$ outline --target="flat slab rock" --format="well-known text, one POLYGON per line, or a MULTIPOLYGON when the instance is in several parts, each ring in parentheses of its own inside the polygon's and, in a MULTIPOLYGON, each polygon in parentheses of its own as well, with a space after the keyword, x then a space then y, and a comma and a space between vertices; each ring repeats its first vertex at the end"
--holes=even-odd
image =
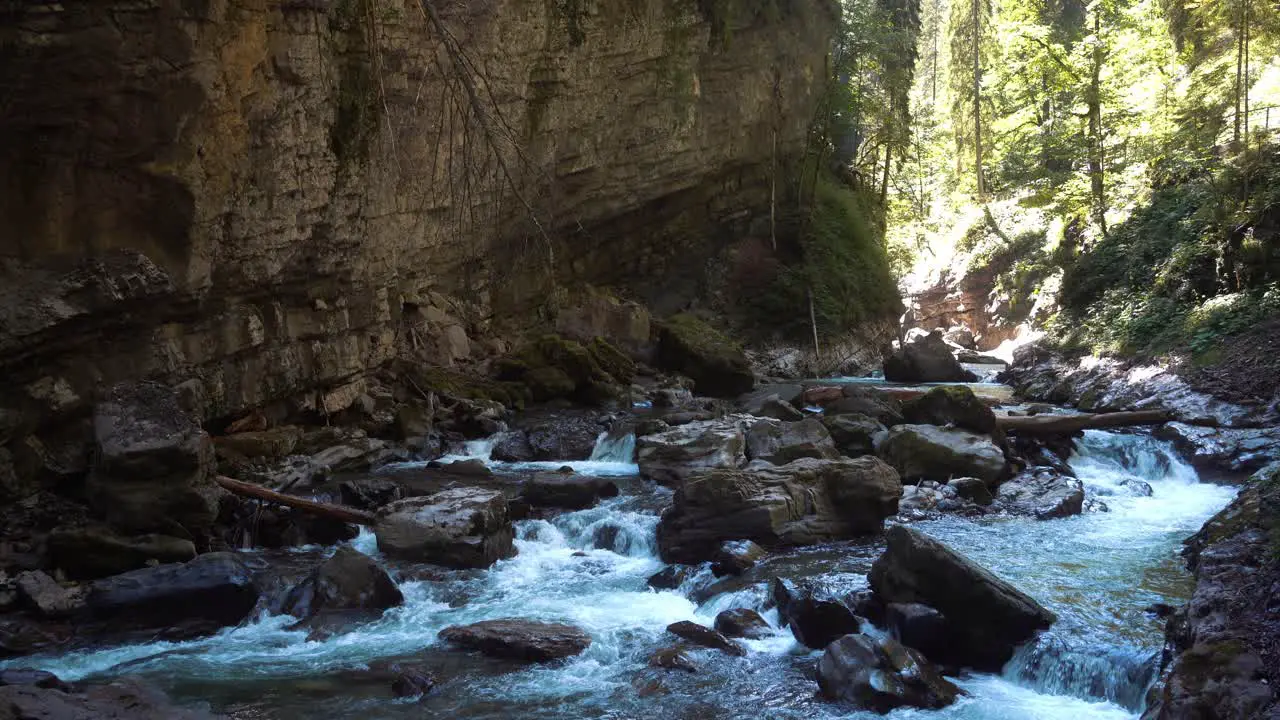
POLYGON ((513 618, 482 621, 467 625, 448 627, 440 631, 439 637, 453 644, 478 651, 488 656, 527 662, 548 662, 580 654, 588 648, 592 641, 591 636, 581 629, 571 625, 513 618))

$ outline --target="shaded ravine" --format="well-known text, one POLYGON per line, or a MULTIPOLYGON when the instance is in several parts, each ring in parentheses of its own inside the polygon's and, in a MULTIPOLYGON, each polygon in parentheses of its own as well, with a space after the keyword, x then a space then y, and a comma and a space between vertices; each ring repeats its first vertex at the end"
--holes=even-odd
MULTIPOLYGON (((633 481, 623 483, 624 494, 591 509, 518 523, 518 555, 484 572, 441 573, 428 580, 412 580, 414 567, 395 564, 407 602, 376 622, 323 641, 307 641, 305 631, 287 631, 293 617, 267 617, 203 640, 99 649, 9 663, 44 667, 70 680, 132 672, 148 676, 185 701, 203 703, 238 718, 417 717, 434 713, 463 718, 536 717, 810 718, 878 717, 816 699, 813 670, 820 653, 796 646, 788 630, 748 642, 748 658, 731 658, 709 650, 692 653, 702 671, 690 674, 646 668, 648 654, 673 640, 663 629, 669 622, 690 619, 709 625, 717 612, 734 606, 763 607, 767 577, 822 576, 823 583, 844 591, 865 587, 865 573, 881 550, 876 541, 839 543, 775 555, 743 582, 696 605, 688 596, 704 597, 713 578, 703 570, 677 591, 654 592, 645 579, 663 566, 656 554, 653 531, 670 491, 633 481), (552 667, 518 668, 446 649, 435 636, 446 625, 510 616, 566 621, 588 630, 594 641, 585 654, 552 667), (411 657, 436 673, 442 684, 421 702, 392 699, 385 682, 372 682, 359 670, 380 659, 411 657)), ((890 717, 980 719, 1135 718, 1163 639, 1161 622, 1143 610, 1155 602, 1176 603, 1188 596, 1191 582, 1176 553, 1181 541, 1231 498, 1233 490, 1205 483, 1165 445, 1146 436, 1088 432, 1072 462, 1092 497, 1103 499, 1111 511, 1043 522, 1022 518, 971 520, 948 517, 915 525, 1007 578, 1058 613, 1058 625, 1015 657, 1002 676, 969 675, 958 681, 972 695, 941 711, 898 710, 890 717), (1132 496, 1122 482, 1134 476, 1151 484, 1152 497, 1132 496)), ((625 439, 602 439, 590 470, 635 474, 625 439)), ((378 555, 370 533, 353 541, 358 550, 378 555)))

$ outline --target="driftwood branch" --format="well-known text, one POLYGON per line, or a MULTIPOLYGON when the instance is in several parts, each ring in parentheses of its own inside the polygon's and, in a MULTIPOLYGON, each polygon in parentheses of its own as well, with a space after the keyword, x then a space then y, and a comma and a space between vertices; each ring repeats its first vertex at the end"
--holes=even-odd
POLYGON ((1088 429, 1160 424, 1168 421, 1172 418, 1166 410, 1147 410, 1141 411, 1118 412, 1093 414, 1016 416, 1001 416, 996 418, 998 428, 1020 434, 1059 435, 1069 434, 1088 429))
POLYGON ((371 526, 376 522, 376 516, 372 513, 344 506, 318 502, 273 491, 258 485, 233 479, 225 476, 215 476, 215 482, 223 488, 237 495, 287 506, 315 515, 353 524, 371 526))

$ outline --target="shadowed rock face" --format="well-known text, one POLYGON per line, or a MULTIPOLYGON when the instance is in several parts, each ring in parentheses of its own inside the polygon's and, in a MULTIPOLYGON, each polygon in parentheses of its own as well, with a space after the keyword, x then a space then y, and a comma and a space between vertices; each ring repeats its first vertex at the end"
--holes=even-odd
POLYGON ((824 696, 833 700, 839 700, 882 713, 904 706, 937 709, 952 703, 961 692, 954 684, 944 678, 920 653, 889 638, 877 640, 864 635, 849 634, 833 642, 827 648, 818 666, 818 682, 824 696))
POLYGON ((951 661, 979 669, 996 671, 1007 661, 1016 647, 1056 621, 1055 615, 1018 589, 934 539, 900 524, 887 530, 887 550, 873 565, 869 578, 872 589, 882 604, 919 603, 935 609, 944 616, 956 653, 951 661))

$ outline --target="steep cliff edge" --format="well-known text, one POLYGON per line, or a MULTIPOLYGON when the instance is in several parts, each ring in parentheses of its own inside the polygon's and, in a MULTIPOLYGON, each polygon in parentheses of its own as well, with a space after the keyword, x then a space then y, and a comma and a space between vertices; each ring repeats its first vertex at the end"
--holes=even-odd
POLYGON ((823 79, 835 10, 824 0, 761 0, 744 4, 690 0, 496 0, 480 3, 398 0, 114 0, 98 3, 0 3, 0 224, 0 444, 51 431, 86 413, 97 389, 121 379, 148 378, 179 386, 203 419, 227 418, 271 400, 311 393, 316 407, 330 412, 357 395, 363 376, 393 357, 411 325, 440 345, 443 362, 471 353, 460 333, 506 316, 535 314, 575 282, 606 285, 677 306, 700 291, 707 261, 769 212, 771 174, 799 155, 823 79))

